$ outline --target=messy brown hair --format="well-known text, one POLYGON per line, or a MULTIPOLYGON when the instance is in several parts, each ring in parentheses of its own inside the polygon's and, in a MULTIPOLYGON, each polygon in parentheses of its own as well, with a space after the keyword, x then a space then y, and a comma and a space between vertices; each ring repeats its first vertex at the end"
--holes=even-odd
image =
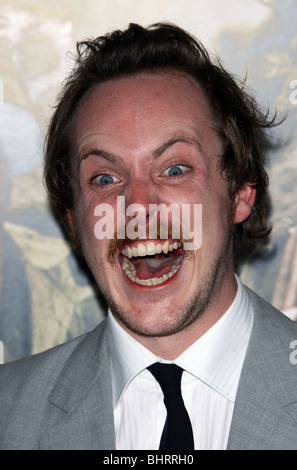
POLYGON ((214 126, 223 144, 224 150, 219 163, 223 174, 228 178, 231 199, 247 183, 255 185, 257 191, 255 204, 251 213, 247 220, 234 226, 235 247, 241 246, 254 238, 262 237, 268 233, 267 220, 267 195, 268 179, 265 167, 265 152, 266 130, 275 125, 275 115, 270 120, 267 113, 263 113, 254 98, 239 81, 226 71, 219 60, 211 57, 209 53, 199 41, 182 29, 174 25, 161 23, 152 25, 146 28, 132 23, 125 31, 117 30, 104 36, 78 43, 76 63, 59 96, 58 103, 49 126, 46 140, 44 177, 46 185, 57 212, 67 232, 71 234, 66 211, 74 207, 73 181, 70 162, 71 158, 72 125, 78 105, 87 91, 97 84, 110 80, 143 72, 155 72, 165 70, 178 70, 190 75, 199 83, 210 103, 214 126))

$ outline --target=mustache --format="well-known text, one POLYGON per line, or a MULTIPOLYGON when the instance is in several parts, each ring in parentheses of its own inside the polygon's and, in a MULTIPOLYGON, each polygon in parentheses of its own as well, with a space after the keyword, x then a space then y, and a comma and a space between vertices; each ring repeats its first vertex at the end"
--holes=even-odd
MULTIPOLYGON (((176 228, 174 232, 172 226, 169 222, 167 227, 163 226, 159 221, 156 228, 156 233, 154 233, 154 237, 149 238, 149 233, 146 233, 146 237, 139 237, 135 231, 135 237, 131 238, 127 234, 125 230, 125 238, 117 238, 117 233, 115 230, 113 238, 110 241, 108 247, 107 257, 110 264, 114 264, 117 254, 126 246, 128 246, 138 240, 160 240, 173 239, 183 245, 192 241, 192 239, 188 239, 184 238, 182 229, 181 225, 179 232, 178 237, 176 237, 176 228)), ((190 251, 186 251, 186 255, 188 255, 190 251)))

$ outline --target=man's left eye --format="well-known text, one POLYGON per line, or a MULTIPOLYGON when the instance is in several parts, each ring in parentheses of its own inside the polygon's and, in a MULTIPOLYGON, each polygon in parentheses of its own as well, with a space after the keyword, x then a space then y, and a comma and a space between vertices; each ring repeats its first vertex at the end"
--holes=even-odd
POLYGON ((185 165, 173 165, 166 169, 164 172, 167 176, 174 177, 182 175, 184 172, 188 170, 188 166, 187 168, 185 165))

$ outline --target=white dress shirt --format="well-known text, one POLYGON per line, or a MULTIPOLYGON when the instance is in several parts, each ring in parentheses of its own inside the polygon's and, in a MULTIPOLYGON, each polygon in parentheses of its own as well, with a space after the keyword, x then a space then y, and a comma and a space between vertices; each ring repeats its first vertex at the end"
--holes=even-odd
MULTIPOLYGON (((184 369, 181 386, 183 399, 191 420, 194 436, 195 450, 222 450, 226 449, 240 374, 250 336, 253 320, 253 308, 245 289, 237 276, 238 290, 233 303, 219 321, 200 338, 172 362, 184 369)), ((157 450, 166 418, 166 410, 163 400, 163 394, 159 385, 152 375, 146 368, 151 364, 158 361, 165 362, 139 343, 120 326, 109 311, 107 320, 108 346, 110 354, 112 373, 115 432, 116 436, 116 448, 120 450, 157 450)))

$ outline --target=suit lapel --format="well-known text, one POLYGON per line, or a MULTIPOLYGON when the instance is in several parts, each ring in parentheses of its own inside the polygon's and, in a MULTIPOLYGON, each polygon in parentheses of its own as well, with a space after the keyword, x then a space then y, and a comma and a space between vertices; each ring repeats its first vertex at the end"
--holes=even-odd
POLYGON ((49 406, 48 427, 49 431, 44 435, 40 442, 40 449, 115 449, 115 442, 113 420, 112 391, 110 368, 105 336, 105 321, 92 332, 86 336, 73 352, 61 373, 59 379, 49 397, 50 408, 49 406))
POLYGON ((255 315, 253 329, 240 380, 235 403, 233 417, 228 444, 228 449, 297 449, 296 425, 297 417, 297 369, 290 362, 290 341, 297 337, 297 326, 255 295, 249 291, 250 296, 254 304, 255 315))
POLYGON ((297 449, 296 421, 297 405, 296 403, 284 406, 268 388, 262 377, 254 373, 249 374, 246 369, 242 376, 237 395, 229 438, 228 445, 228 450, 274 450, 297 449), (293 419, 289 416, 292 415, 293 419))
MULTIPOLYGON (((249 291, 249 294, 254 304, 255 316, 254 325, 239 384, 227 449, 297 449, 296 423, 297 419, 297 367, 290 363, 290 342, 297 339, 297 324, 289 321, 249 291)), ((41 449, 115 449, 115 438, 113 422, 112 391, 110 367, 105 336, 105 322, 102 322, 97 328, 83 339, 73 352, 61 373, 57 382, 50 395, 48 413, 46 417, 48 431, 43 436, 39 443, 41 449)))

